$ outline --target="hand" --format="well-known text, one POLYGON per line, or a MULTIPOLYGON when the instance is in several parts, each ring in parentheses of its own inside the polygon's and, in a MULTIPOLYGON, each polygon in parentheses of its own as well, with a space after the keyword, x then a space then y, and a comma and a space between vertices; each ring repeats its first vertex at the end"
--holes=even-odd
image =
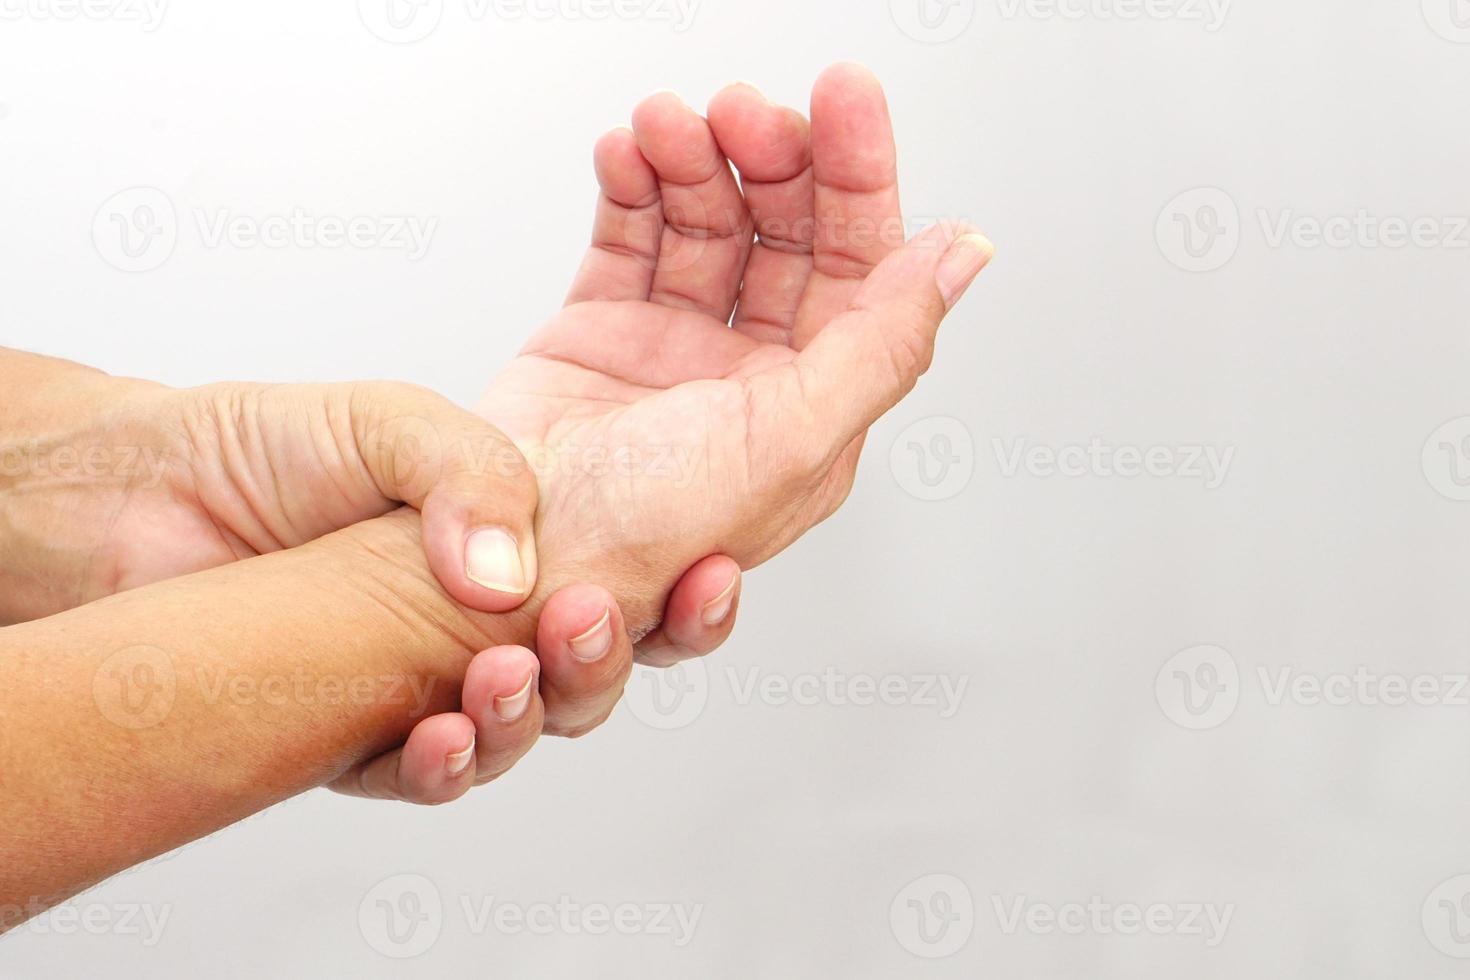
POLYGON ((902 248, 894 147, 886 105, 878 82, 861 67, 838 66, 824 73, 813 92, 811 130, 797 113, 772 106, 749 87, 735 86, 716 96, 707 122, 669 93, 638 106, 632 131, 617 130, 600 140, 594 157, 602 190, 591 250, 563 311, 542 328, 487 393, 478 409, 514 439, 538 473, 542 497, 538 534, 544 568, 558 581, 593 576, 618 596, 635 636, 658 622, 675 575, 702 555, 723 554, 749 569, 777 553, 838 507, 851 487, 865 429, 909 390, 931 360, 938 323, 993 254, 989 242, 966 227, 932 229, 902 248), (728 164, 738 166, 745 184, 743 195, 728 164))
MULTIPOLYGON (((517 450, 493 426, 431 392, 405 384, 271 385, 229 383, 181 391, 104 375, 61 362, 7 354, 25 364, 31 379, 66 377, 75 411, 16 427, 46 434, 28 444, 12 435, 0 508, 7 525, 3 616, 16 620, 39 618, 112 594, 254 556, 289 549, 409 503, 423 510, 422 540, 430 568, 455 601, 481 612, 505 612, 521 604, 534 586, 536 485, 517 450)), ((619 618, 615 645, 607 617, 617 610, 606 592, 582 585, 555 597, 543 612, 544 668, 527 650, 487 650, 470 674, 465 712, 481 722, 478 775, 483 779, 504 770, 534 741, 544 719, 554 734, 580 733, 603 719, 621 694, 630 661, 619 618), (487 696, 514 699, 532 679, 545 685, 528 709, 508 720, 486 713, 487 696), (567 641, 600 624, 609 642, 598 650, 606 659, 571 655, 567 641)), ((475 726, 462 714, 426 719, 403 750, 366 762, 333 784, 344 791, 410 799, 441 802, 446 787, 464 786, 477 772, 456 768, 475 726)), ((692 568, 685 592, 716 596, 732 578, 712 585, 722 566, 717 558, 692 568)), ((702 628, 693 634, 716 646, 724 632, 702 628)))
MULTIPOLYGON (((41 435, 27 443, 12 429, 6 433, 6 465, 0 478, 0 514, 6 551, 0 618, 16 621, 49 615, 108 595, 253 556, 288 549, 410 503, 424 512, 424 544, 431 567, 449 594, 477 611, 502 612, 519 606, 534 586, 537 565, 532 523, 537 501, 536 486, 518 452, 494 427, 430 391, 403 384, 280 385, 222 384, 180 391, 85 371, 69 379, 69 415, 30 428, 41 435)), ((77 370, 53 361, 49 371, 77 370)))

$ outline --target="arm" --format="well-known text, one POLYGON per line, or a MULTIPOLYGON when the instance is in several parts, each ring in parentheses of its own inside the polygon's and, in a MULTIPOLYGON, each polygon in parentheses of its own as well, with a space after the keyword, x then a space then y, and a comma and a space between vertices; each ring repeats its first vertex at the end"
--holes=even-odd
POLYGON ((535 582, 535 553, 531 532, 537 492, 519 452, 491 425, 426 389, 389 382, 277 385, 229 383, 184 390, 110 376, 73 363, 0 349, 0 383, 7 394, 0 420, 0 623, 39 618, 115 592, 298 545, 409 503, 425 512, 429 561, 450 594, 473 608, 500 613, 519 604, 535 582), (510 569, 475 575, 471 532, 494 527, 518 554, 510 569))
MULTIPOLYGON (((51 615, 99 598, 265 553, 287 549, 388 512, 403 500, 423 509, 423 541, 430 568, 453 599, 472 609, 504 613, 521 602, 534 583, 536 487, 519 453, 493 426, 425 389, 389 382, 271 385, 230 383, 183 390, 115 377, 65 361, 0 349, 0 377, 6 397, 0 404, 0 625, 51 615), (491 568, 506 536, 491 532, 489 550, 475 547, 485 529, 507 530, 521 557, 508 571, 491 568), (516 595, 504 590, 515 576, 526 579, 516 595)), ((353 768, 329 784, 344 793, 431 803, 445 802, 508 767, 527 745, 506 727, 494 699, 521 691, 533 668, 543 690, 520 708, 535 716, 543 693, 547 733, 580 733, 610 710, 621 689, 615 673, 553 651, 538 664, 530 652, 486 651, 471 668, 464 705, 423 720, 403 746, 353 768), (476 741, 479 766, 446 776, 446 761, 463 759, 467 742, 476 741)), ((706 653, 728 636, 734 614, 711 626, 701 614, 713 597, 729 596, 737 568, 717 555, 698 563, 682 578, 670 602, 664 644, 706 653)), ((555 595, 538 628, 552 637, 576 636, 600 619, 604 605, 589 585, 555 595)))
POLYGON ((527 610, 494 616, 465 611, 442 591, 424 560, 417 515, 406 510, 295 549, 121 594, 45 620, 0 630, 0 659, 7 667, 0 693, 0 907, 38 910, 133 864, 205 835, 285 798, 331 780, 359 760, 400 743, 421 717, 458 706, 461 681, 473 653, 495 643, 529 642, 536 620, 527 610))

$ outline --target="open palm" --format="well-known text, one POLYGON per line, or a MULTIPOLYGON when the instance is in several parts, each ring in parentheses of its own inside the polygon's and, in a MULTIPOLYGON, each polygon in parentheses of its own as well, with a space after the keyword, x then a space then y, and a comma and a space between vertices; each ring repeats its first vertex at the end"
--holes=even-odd
POLYGON ((865 68, 841 64, 823 73, 813 92, 811 120, 769 103, 752 87, 735 84, 715 96, 706 121, 669 92, 639 105, 632 130, 618 129, 600 140, 594 157, 601 189, 592 247, 563 310, 542 328, 490 389, 479 410, 510 435, 537 467, 543 491, 538 541, 549 586, 591 570, 618 595, 634 629, 656 624, 667 591, 682 570, 704 555, 725 552, 747 569, 773 556, 838 507, 849 491, 865 429, 910 389, 929 362, 938 321, 991 254, 988 242, 962 228, 936 228, 904 246, 891 125, 881 86, 865 68))

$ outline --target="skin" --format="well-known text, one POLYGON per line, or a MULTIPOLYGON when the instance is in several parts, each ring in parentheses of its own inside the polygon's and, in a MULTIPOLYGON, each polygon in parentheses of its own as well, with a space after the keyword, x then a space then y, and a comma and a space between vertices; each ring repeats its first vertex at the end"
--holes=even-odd
MULTIPOLYGON (((9 449, 0 473, 0 537, 6 556, 0 568, 0 621, 29 621, 151 583, 292 548, 410 503, 424 511, 426 557, 444 589, 460 603, 483 612, 505 612, 520 606, 534 585, 536 484, 519 453, 495 427, 427 390, 404 384, 272 385, 229 383, 184 390, 104 374, 66 361, 0 349, 0 380, 7 391, 31 394, 7 400, 0 414, 9 449), (515 594, 484 588, 466 574, 467 534, 480 527, 501 527, 519 541, 527 586, 515 594)), ((474 721, 493 717, 491 689, 473 685, 463 713, 427 721, 406 752, 364 764, 335 781, 333 788, 350 794, 433 803, 448 799, 440 785, 445 760, 478 736, 491 748, 510 737, 502 728, 474 721)), ((669 626, 713 650, 733 626, 734 611, 714 628, 700 622, 697 611, 727 588, 733 563, 716 555, 697 564, 674 590, 669 626)), ((532 679, 600 703, 614 702, 622 690, 614 675, 601 676, 579 659, 508 662, 500 654, 495 675, 513 696, 532 679)), ((554 696, 543 725, 552 735, 585 729, 585 712, 554 696)), ((455 786, 487 781, 493 765, 459 773, 455 786)), ((568 631, 579 623, 557 621, 556 627, 568 631)))
POLYGON ((707 121, 668 92, 651 97, 635 109, 633 130, 616 130, 600 140, 594 157, 602 189, 590 252, 562 312, 541 328, 492 386, 478 407, 513 439, 538 471, 542 502, 538 539, 547 566, 607 570, 635 631, 658 622, 672 576, 707 553, 726 554, 747 570, 767 560, 836 509, 850 491, 863 435, 871 424, 910 389, 933 355, 930 325, 958 295, 958 284, 935 288, 943 254, 959 241, 968 251, 970 277, 989 259, 993 246, 967 228, 937 228, 904 246, 891 122, 880 85, 864 67, 838 64, 815 83, 810 128, 798 114, 772 105, 746 85, 717 94, 707 121), (687 469, 675 476, 648 465, 606 480, 586 471, 618 449, 650 461, 665 447, 681 447, 687 469), (932 289, 924 302, 904 280, 911 275, 932 289), (772 232, 759 246, 751 238, 757 226, 772 232), (743 193, 728 160, 747 174, 743 193))
MULTIPOLYGON (((0 830, 6 851, 28 859, 0 869, 0 907, 34 908, 309 787, 349 777, 367 795, 450 797, 484 776, 443 778, 446 761, 465 753, 466 722, 476 727, 476 756, 492 776, 517 759, 542 718, 561 712, 569 735, 591 730, 612 710, 599 692, 620 689, 633 657, 628 635, 655 638, 654 656, 675 660, 688 649, 660 618, 686 626, 695 605, 679 586, 694 575, 704 586, 728 581, 711 553, 751 568, 780 551, 843 502, 866 428, 911 389, 931 361, 938 324, 990 258, 991 244, 967 227, 936 227, 905 245, 880 229, 897 215, 892 139, 881 89, 865 69, 841 65, 823 74, 814 93, 808 166, 799 119, 743 89, 718 97, 708 122, 664 95, 640 105, 631 136, 613 133, 598 145, 601 200, 592 249, 564 310, 539 331, 480 403, 531 462, 540 496, 534 531, 539 572, 533 592, 515 612, 470 611, 434 576, 431 512, 397 511, 295 548, 133 590, 0 634, 0 655, 13 670, 0 701, 7 725, 0 751, 0 830), (312 693, 338 678, 417 678, 431 695, 412 705, 383 696, 325 704, 321 698, 214 697, 202 679, 225 668, 253 691, 282 676, 299 676, 312 693), (139 663, 175 680, 164 715, 141 727, 117 710, 139 663), (524 670, 540 671, 520 714, 496 726, 484 711, 516 696, 524 670), (643 464, 657 449, 685 462, 678 475, 643 464), (585 634, 607 631, 602 655, 588 658, 585 634), (584 668, 568 685, 554 678, 559 661, 584 668), (749 169, 743 195, 724 161, 749 169), (758 225, 770 236, 760 247, 747 239, 758 225)), ((737 581, 715 596, 732 613, 737 581)))

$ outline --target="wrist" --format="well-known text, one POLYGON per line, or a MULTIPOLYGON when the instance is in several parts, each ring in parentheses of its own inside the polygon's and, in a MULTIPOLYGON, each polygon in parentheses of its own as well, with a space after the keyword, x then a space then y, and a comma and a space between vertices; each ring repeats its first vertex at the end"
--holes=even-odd
POLYGON ((390 659, 384 667, 434 677, 458 690, 469 661, 480 651, 496 646, 512 644, 534 647, 538 609, 545 600, 540 591, 518 609, 502 614, 485 614, 460 605, 444 590, 428 566, 421 534, 420 513, 406 506, 383 517, 365 521, 296 549, 322 555, 321 574, 336 580, 337 587, 354 600, 371 599, 405 629, 406 641, 381 652, 390 659))

